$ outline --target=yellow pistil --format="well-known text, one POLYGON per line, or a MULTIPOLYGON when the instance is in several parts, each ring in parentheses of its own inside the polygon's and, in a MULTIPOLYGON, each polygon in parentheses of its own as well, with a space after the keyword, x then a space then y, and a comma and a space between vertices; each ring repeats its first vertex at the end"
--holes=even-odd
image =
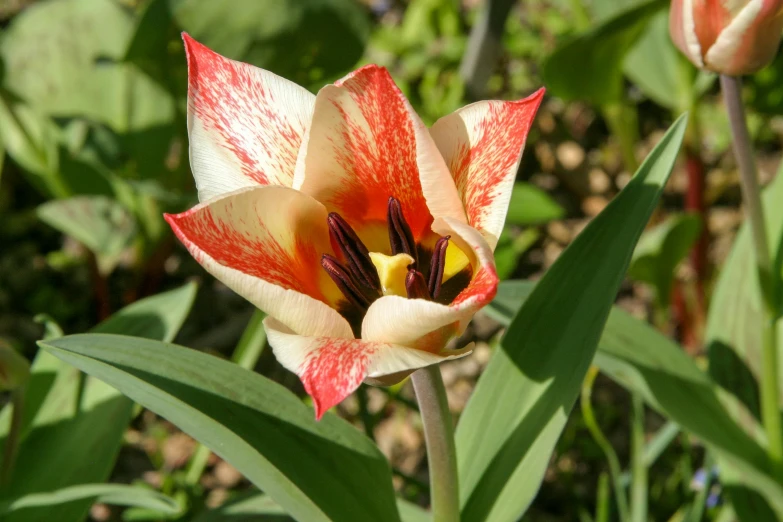
POLYGON ((405 282, 408 271, 408 266, 412 264, 414 260, 410 255, 403 253, 391 256, 375 252, 369 252, 369 255, 377 271, 382 287, 383 295, 394 295, 407 297, 405 282))
POLYGON ((450 241, 446 250, 443 278, 442 281, 444 283, 467 267, 470 263, 469 259, 463 251, 452 241, 450 241))

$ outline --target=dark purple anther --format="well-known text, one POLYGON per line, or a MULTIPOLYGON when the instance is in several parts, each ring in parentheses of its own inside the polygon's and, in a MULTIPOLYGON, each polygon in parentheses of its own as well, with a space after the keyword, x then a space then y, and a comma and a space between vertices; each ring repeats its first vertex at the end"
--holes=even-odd
POLYGON ((363 285, 379 292, 381 287, 379 277, 370 257, 367 249, 351 227, 339 214, 333 212, 328 215, 327 221, 331 237, 338 246, 346 259, 346 264, 354 279, 363 285))
POLYGON ((446 236, 439 239, 436 243, 434 247, 430 265, 430 272, 428 284, 428 290, 433 299, 437 299, 441 288, 445 267, 446 253, 450 238, 450 236, 446 236))
POLYGON ((321 264, 331 278, 346 298, 350 302, 366 312, 371 303, 370 299, 362 292, 347 270, 342 266, 336 258, 327 254, 323 254, 321 260, 321 264))
POLYGON ((387 215, 390 243, 393 256, 404 252, 409 255, 415 260, 412 266, 416 267, 417 257, 417 251, 412 232, 403 214, 401 206, 398 200, 391 196, 388 201, 388 208, 387 215))
POLYGON ((407 292, 407 297, 411 299, 430 299, 430 295, 423 274, 415 269, 410 269, 407 274, 405 283, 407 292))

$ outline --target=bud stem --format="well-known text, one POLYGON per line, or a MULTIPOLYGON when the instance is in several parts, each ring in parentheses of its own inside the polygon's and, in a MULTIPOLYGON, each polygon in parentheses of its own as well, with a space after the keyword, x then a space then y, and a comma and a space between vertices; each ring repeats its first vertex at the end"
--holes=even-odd
POLYGON ((774 477, 783 482, 783 433, 780 414, 777 351, 776 279, 772 275, 772 264, 765 220, 751 141, 747 126, 744 108, 741 96, 741 80, 737 77, 721 75, 721 86, 733 136, 733 148, 740 173, 740 178, 744 202, 752 233, 761 292, 764 297, 765 311, 765 326, 763 335, 761 389, 762 418, 768 441, 768 454, 772 464, 774 477))
POLYGON ((434 522, 458 522, 460 518, 459 494, 455 443, 454 438, 453 419, 449 409, 444 385, 438 365, 432 365, 414 372, 411 377, 422 417, 428 461, 431 489, 431 506, 434 522))

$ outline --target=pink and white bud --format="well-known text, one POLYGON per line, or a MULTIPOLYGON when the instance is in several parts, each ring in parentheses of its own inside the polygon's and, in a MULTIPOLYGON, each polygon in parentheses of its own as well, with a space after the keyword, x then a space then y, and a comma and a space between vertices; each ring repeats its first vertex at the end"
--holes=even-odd
POLYGON ((670 15, 670 32, 675 45, 698 67, 722 74, 737 76, 754 73, 769 64, 776 54, 783 29, 783 0, 672 0, 670 15))

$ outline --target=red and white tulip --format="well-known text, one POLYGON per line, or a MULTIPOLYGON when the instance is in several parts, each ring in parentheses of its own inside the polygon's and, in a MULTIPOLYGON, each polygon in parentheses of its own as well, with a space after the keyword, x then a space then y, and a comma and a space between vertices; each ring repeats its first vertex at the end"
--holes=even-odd
POLYGON ((392 385, 416 369, 465 355, 472 347, 447 351, 447 342, 462 333, 472 316, 495 297, 498 280, 492 255, 504 222, 514 178, 529 129, 543 96, 543 90, 515 102, 487 101, 475 103, 439 120, 428 130, 383 67, 368 65, 321 89, 317 96, 267 71, 222 57, 184 34, 189 66, 188 124, 191 162, 201 204, 181 214, 165 216, 176 235, 206 270, 269 315, 264 324, 275 355, 283 366, 296 373, 314 400, 317 418, 364 382, 392 385))
POLYGON ((679 49, 698 67, 731 76, 739 76, 756 72, 771 62, 777 51, 783 29, 783 0, 672 0, 670 15, 670 30, 672 38, 679 49))

